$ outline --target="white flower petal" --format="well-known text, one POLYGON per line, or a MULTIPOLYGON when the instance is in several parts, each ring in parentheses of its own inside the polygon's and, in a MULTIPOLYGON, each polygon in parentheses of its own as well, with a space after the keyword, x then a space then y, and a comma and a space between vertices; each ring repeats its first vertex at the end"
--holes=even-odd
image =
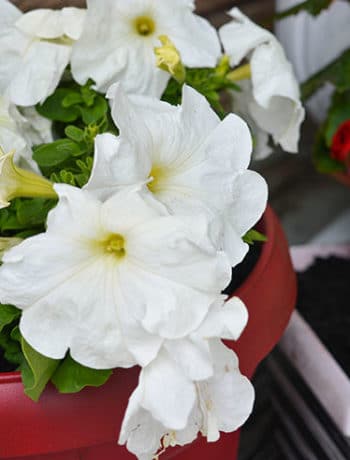
POLYGON ((175 362, 171 360, 168 354, 163 350, 158 356, 158 358, 141 371, 139 384, 142 389, 142 398, 141 403, 142 407, 150 412, 155 419, 171 430, 179 430, 185 428, 196 399, 196 394, 194 385, 188 378, 184 376, 175 362))
POLYGON ((194 339, 172 340, 165 341, 164 347, 188 378, 194 381, 204 380, 207 379, 213 375, 213 366, 212 366, 210 350, 207 341, 194 339))
POLYGON ((233 352, 226 347, 219 341, 211 341, 211 347, 215 369, 214 377, 208 380, 208 389, 211 396, 213 405, 212 410, 218 423, 218 430, 225 432, 230 432, 234 431, 244 424, 251 413, 253 408, 254 398, 254 389, 250 381, 239 372, 237 358, 233 352))
POLYGON ((109 133, 107 133, 96 136, 93 168, 88 182, 83 188, 92 192, 97 197, 103 200, 109 197, 119 190, 126 186, 130 186, 144 182, 150 167, 150 161, 146 154, 142 156, 137 155, 138 151, 127 139, 121 137, 117 137, 109 133))
POLYGON ((77 40, 81 34, 85 17, 85 10, 79 8, 69 7, 58 10, 40 9, 30 11, 22 15, 16 22, 16 27, 27 35, 47 39, 53 39, 65 36, 77 40))
POLYGON ((219 301, 213 305, 208 315, 195 334, 196 337, 209 338, 214 338, 218 337, 222 339, 231 340, 238 340, 248 321, 248 312, 242 301, 238 297, 233 297, 225 302, 219 301))
POLYGON ((122 445, 127 444, 128 450, 136 455, 139 460, 151 460, 161 446, 161 439, 165 434, 167 430, 161 423, 154 419, 150 413, 141 407, 142 391, 139 385, 130 397, 127 409, 124 417, 118 442, 122 445))
MULTIPOLYGON (((104 202, 101 213, 101 221, 104 227, 110 232, 123 234, 127 240, 128 251, 132 253, 130 238, 134 226, 138 235, 140 225, 157 218, 170 216, 164 206, 160 203, 149 193, 141 191, 141 186, 134 186, 122 190, 104 202)), ((158 218, 155 227, 158 227, 158 218)))
MULTIPOLYGON (((252 97, 246 92, 232 96, 239 101, 238 105, 241 113, 247 112, 256 124, 258 128, 272 135, 274 142, 280 144, 285 151, 296 152, 299 138, 300 126, 304 118, 305 113, 300 101, 299 87, 291 66, 287 59, 281 46, 275 37, 269 32, 253 23, 236 8, 229 11, 234 20, 220 28, 220 34, 225 51, 229 55, 232 65, 238 65, 243 58, 247 57, 250 62, 252 78, 252 97), (241 101, 245 97, 247 101, 241 101)), ((262 158, 268 153, 267 148, 257 156, 262 158)), ((243 81, 243 88, 248 85, 243 81)))
POLYGON ((31 45, 28 49, 21 66, 21 72, 17 71, 12 80, 9 89, 9 97, 16 105, 31 106, 43 101, 54 92, 69 61, 71 50, 69 46, 52 44, 45 42, 38 42, 31 45), (45 65, 41 64, 45 61, 45 65))
POLYGON ((275 39, 273 35, 270 32, 254 23, 237 8, 233 7, 228 14, 234 19, 221 27, 219 31, 219 34, 226 53, 229 56, 232 67, 238 65, 247 55, 255 50, 258 46, 275 39))
POLYGON ((72 59, 72 70, 74 78, 80 83, 84 83, 89 77, 95 81, 98 90, 105 92, 111 84, 117 81, 122 81, 127 93, 152 95, 158 97, 162 94, 170 77, 167 73, 157 68, 154 47, 159 44, 158 39, 159 35, 167 35, 174 43, 178 47, 185 65, 199 67, 214 67, 220 55, 220 45, 216 32, 206 20, 193 14, 194 6, 193 2, 185 2, 181 0, 164 0, 158 3, 151 0, 130 0, 126 2, 122 0, 106 0, 103 4, 94 0, 89 0, 85 28, 79 41, 74 45, 72 59), (135 24, 138 18, 147 18, 152 21, 154 30, 145 36, 139 33, 135 24))
POLYGON ((1 28, 5 28, 7 26, 12 26, 12 25, 16 20, 20 18, 22 14, 20 10, 11 2, 7 0, 2 0, 1 4, 0 5, 1 12, 0 17, 0 24, 1 28))
POLYGON ((266 208, 268 195, 268 189, 266 181, 261 175, 254 171, 247 170, 236 176, 233 188, 233 203, 225 210, 225 215, 231 226, 235 229, 239 236, 244 236, 245 233, 253 227, 256 222, 258 222, 266 208))
POLYGON ((214 295, 207 292, 203 292, 173 281, 161 275, 150 273, 145 269, 141 270, 134 264, 127 277, 123 278, 122 285, 124 285, 123 295, 127 303, 134 312, 138 312, 137 320, 138 318, 145 329, 151 333, 164 338, 177 339, 187 335, 199 326, 206 314, 210 306, 214 300, 214 295), (143 310, 139 307, 143 305, 143 310))
POLYGON ((5 95, 12 80, 17 74, 19 70, 22 58, 31 40, 13 27, 14 23, 21 14, 21 12, 7 0, 0 1, 0 41, 1 55, 0 78, 0 93, 5 95))
MULTIPOLYGON (((223 248, 229 254, 232 265, 240 262, 249 248, 241 239, 241 229, 245 227, 248 220, 252 226, 260 217, 260 209, 264 209, 266 205, 265 189, 261 186, 262 182, 250 180, 249 185, 244 191, 248 197, 240 196, 241 188, 238 177, 245 172, 250 160, 252 145, 251 135, 246 123, 233 113, 221 122, 204 97, 191 88, 183 86, 183 103, 178 108, 151 98, 139 97, 127 98, 119 84, 110 89, 108 95, 112 100, 112 112, 116 123, 120 129, 119 139, 106 135, 96 139, 96 157, 92 175, 86 187, 101 198, 108 198, 108 188, 111 192, 135 183, 147 183, 147 187, 159 201, 163 203, 171 214, 179 215, 183 221, 189 216, 204 214, 210 220, 211 230, 205 241, 212 239, 217 248, 223 248), (249 204, 252 209, 248 217, 243 216, 244 223, 236 222, 242 216, 233 216, 233 210, 236 206, 239 211, 239 200, 249 204), (254 208, 257 217, 254 221, 254 208), (134 126, 138 127, 136 136, 134 126), (254 197, 254 204, 249 202, 254 197)), ((143 246, 148 247, 150 242, 143 246)))
POLYGON ((38 10, 21 15, 18 11, 8 7, 8 2, 1 2, 2 13, 6 16, 2 20, 2 27, 0 31, 0 46, 2 50, 2 63, 0 71, 0 91, 10 97, 11 101, 18 105, 25 106, 32 106, 43 101, 54 92, 69 61, 71 53, 71 45, 68 40, 75 40, 80 34, 85 11, 74 8, 69 8, 58 11, 48 10, 38 10), (66 44, 50 42, 51 39, 66 40, 66 44))
POLYGON ((82 244, 86 241, 93 238, 101 232, 101 220, 99 212, 100 204, 90 193, 65 184, 56 184, 54 187, 60 199, 60 205, 49 213, 47 223, 47 232, 55 234, 68 240, 74 239, 82 244))
POLYGON ((224 222, 223 225, 222 245, 223 249, 229 258, 232 267, 234 267, 242 261, 247 253, 249 248, 248 244, 245 243, 232 225, 229 219, 223 217, 224 222))

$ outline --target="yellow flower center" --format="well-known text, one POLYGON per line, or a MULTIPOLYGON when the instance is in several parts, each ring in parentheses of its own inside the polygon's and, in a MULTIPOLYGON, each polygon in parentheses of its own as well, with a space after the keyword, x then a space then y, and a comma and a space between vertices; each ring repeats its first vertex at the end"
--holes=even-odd
POLYGON ((161 165, 153 165, 149 175, 149 177, 151 180, 147 185, 149 190, 153 193, 155 193, 159 192, 164 184, 164 180, 169 176, 169 172, 167 168, 161 165))
POLYGON ((153 19, 151 17, 147 16, 140 16, 135 19, 134 23, 136 30, 138 34, 145 37, 148 36, 152 35, 155 31, 155 23, 153 19))
POLYGON ((117 258, 120 259, 124 257, 126 253, 125 246, 125 240, 123 236, 119 234, 112 234, 106 239, 102 242, 103 247, 105 252, 108 254, 112 255, 117 258))

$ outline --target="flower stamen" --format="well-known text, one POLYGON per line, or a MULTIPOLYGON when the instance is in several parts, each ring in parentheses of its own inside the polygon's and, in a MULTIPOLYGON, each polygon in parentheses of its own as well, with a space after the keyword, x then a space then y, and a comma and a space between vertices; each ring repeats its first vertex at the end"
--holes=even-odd
POLYGON ((111 234, 107 239, 103 241, 103 246, 106 253, 114 256, 119 259, 123 258, 124 257, 126 253, 125 248, 125 240, 123 236, 119 234, 111 234))
POLYGON ((160 165, 153 165, 149 175, 150 180, 147 184, 148 189, 153 193, 155 193, 159 192, 161 188, 161 184, 166 178, 169 174, 169 173, 165 167, 160 165))
POLYGON ((153 19, 151 17, 147 16, 140 16, 136 18, 134 23, 136 30, 138 34, 145 37, 153 34, 155 30, 155 23, 153 19))

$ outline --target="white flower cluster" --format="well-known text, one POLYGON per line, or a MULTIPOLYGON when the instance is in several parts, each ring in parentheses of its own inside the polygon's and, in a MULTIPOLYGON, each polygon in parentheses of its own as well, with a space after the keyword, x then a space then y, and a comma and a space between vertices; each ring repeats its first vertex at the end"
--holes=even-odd
MULTIPOLYGON (((62 184, 53 186, 59 203, 48 215, 46 232, 27 239, 4 253, 0 270, 0 303, 14 305, 22 310, 20 330, 27 342, 40 353, 55 360, 64 358, 68 350, 75 361, 95 369, 141 366, 139 382, 129 401, 119 440, 141 460, 151 460, 162 448, 190 443, 201 433, 211 442, 218 440, 220 431, 231 432, 243 424, 251 412, 254 396, 252 385, 240 372, 236 355, 223 344, 221 339, 237 340, 247 323, 247 310, 238 298, 227 299, 221 293, 230 281, 232 267, 242 261, 249 247, 241 238, 261 217, 267 203, 267 185, 260 175, 247 169, 251 158, 252 140, 248 125, 238 115, 230 114, 222 122, 202 95, 184 84, 181 105, 174 106, 158 100, 171 76, 156 66, 154 49, 159 43, 158 36, 167 35, 175 45, 186 67, 215 67, 221 54, 220 38, 207 21, 195 15, 193 0, 88 0, 88 9, 66 8, 59 11, 37 10, 23 15, 6 0, 0 0, 0 94, 0 144, 5 151, 15 148, 19 157, 33 167, 30 148, 35 143, 51 140, 50 128, 31 106, 43 101, 54 92, 68 64, 75 80, 82 84, 92 77, 98 91, 107 92, 119 136, 108 133, 96 136, 93 171, 84 189, 62 184)), ((237 10, 232 10, 234 21, 220 30, 222 41, 234 65, 246 56, 251 61, 252 81, 244 83, 253 103, 245 104, 254 123, 287 149, 294 148, 302 113, 292 73, 278 44, 268 33, 264 35, 237 10), (270 76, 272 58, 276 60, 279 75, 270 76)))
POLYGON ((7 95, 11 102, 21 106, 31 106, 43 101, 54 91, 69 63, 74 80, 81 84, 92 78, 98 91, 105 92, 115 82, 122 82, 127 93, 160 97, 164 90, 170 77, 169 73, 157 67, 154 50, 160 43, 159 37, 168 36, 180 53, 183 64, 188 67, 215 67, 221 54, 220 36, 224 49, 234 67, 246 58, 250 62, 251 78, 239 82, 243 92, 233 92, 233 110, 248 121, 256 139, 255 153, 257 158, 266 157, 271 151, 267 143, 269 134, 286 151, 297 152, 300 126, 304 117, 304 110, 300 103, 298 86, 290 64, 285 57, 283 49, 272 34, 253 23, 235 7, 230 12, 233 20, 219 29, 219 36, 213 27, 204 19, 193 14, 194 0, 103 0, 87 0, 87 10, 76 8, 64 8, 58 11, 38 10, 23 14, 7 0, 0 0, 0 93, 7 95))
POLYGON ((141 366, 139 385, 131 397, 119 440, 141 459, 151 459, 170 435, 172 445, 190 442, 201 432, 211 441, 218 439, 219 431, 234 431, 245 421, 252 408, 254 393, 250 382, 239 373, 237 357, 219 339, 236 340, 246 325, 247 311, 239 298, 228 300, 221 293, 230 281, 231 267, 241 261, 248 249, 241 237, 260 217, 266 205, 267 189, 265 181, 255 172, 247 171, 252 145, 248 128, 241 118, 231 114, 221 123, 203 96, 184 86, 182 106, 175 107, 151 98, 128 98, 119 85, 111 89, 115 119, 120 135, 103 134, 96 137, 94 166, 90 180, 83 190, 67 185, 54 185, 60 202, 50 213, 45 233, 27 239, 4 254, 0 271, 0 302, 12 304, 23 310, 20 325, 22 336, 41 354, 56 359, 64 358, 68 350, 77 362, 96 369, 141 366))

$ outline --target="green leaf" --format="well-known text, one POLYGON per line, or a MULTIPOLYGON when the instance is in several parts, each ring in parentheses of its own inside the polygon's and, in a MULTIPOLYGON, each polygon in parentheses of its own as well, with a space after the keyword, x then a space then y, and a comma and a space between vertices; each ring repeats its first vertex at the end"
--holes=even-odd
POLYGON ((77 105, 83 103, 84 101, 80 93, 79 92, 71 91, 63 98, 62 103, 62 107, 65 108, 69 108, 75 105, 77 105))
POLYGON ((98 387, 104 384, 108 380, 112 373, 112 370, 98 370, 85 367, 76 362, 68 355, 52 376, 52 381, 60 393, 74 393, 78 392, 87 386, 91 386, 98 387))
POLYGON ((82 149, 80 145, 70 139, 60 139, 56 141, 48 144, 44 144, 34 148, 33 158, 41 168, 53 168, 65 162, 69 158, 76 155, 81 153, 82 149))
POLYGON ((350 90, 342 93, 335 92, 332 99, 332 103, 331 107, 329 111, 325 129, 325 140, 328 147, 331 147, 333 137, 336 132, 341 124, 346 121, 350 119, 350 90))
POLYGON ((89 87, 93 84, 93 80, 89 80, 84 86, 80 88, 81 95, 82 99, 86 106, 90 107, 94 105, 95 98, 99 94, 94 90, 89 87))
POLYGON ((21 341, 21 345, 25 360, 21 363, 22 379, 25 390, 25 394, 35 401, 39 400, 41 394, 57 368, 61 360, 56 360, 48 358, 40 354, 31 347, 22 336, 21 341))
POLYGON ((313 159, 316 169, 321 173, 332 174, 330 173, 342 172, 346 171, 345 165, 342 163, 330 157, 330 150, 325 141, 324 132, 324 126, 322 126, 317 136, 313 151, 313 159))
POLYGON ((348 49, 327 66, 312 76, 301 85, 302 100, 306 100, 310 97, 321 87, 327 82, 332 83, 336 88, 338 92, 343 92, 350 89, 350 49, 348 49))
POLYGON ((278 19, 282 19, 292 15, 295 15, 302 11, 307 11, 310 15, 316 16, 322 12, 323 10, 328 8, 331 4, 333 0, 308 0, 301 2, 296 4, 296 5, 289 8, 288 9, 278 13, 274 16, 278 19))
MULTIPOLYGON (((221 104, 221 93, 225 90, 229 89, 234 90, 240 90, 239 86, 227 78, 227 74, 230 70, 229 66, 224 70, 219 62, 218 68, 186 68, 186 84, 194 88, 204 96, 221 117, 225 114, 225 112, 221 104)), ((173 79, 170 79, 167 87, 161 99, 173 105, 181 104, 182 85, 181 85, 173 79)))
POLYGON ((1 333, 5 326, 9 325, 21 316, 21 311, 15 307, 10 305, 4 305, 0 304, 0 333, 1 333))
POLYGON ((56 202, 55 200, 49 200, 37 198, 38 199, 28 199, 19 201, 17 208, 17 216, 18 222, 26 228, 40 225, 44 226, 47 218, 48 212, 55 206, 56 202))
POLYGON ((67 137, 78 143, 83 141, 84 137, 84 130, 81 129, 73 125, 70 125, 65 128, 65 133, 67 137))
POLYGON ((68 98, 74 98, 76 93, 74 90, 66 88, 57 88, 53 95, 49 96, 42 105, 38 104, 36 107, 38 113, 47 118, 54 121, 66 122, 67 123, 77 120, 80 114, 79 110, 75 107, 66 107, 62 104, 64 100, 71 100, 68 98))
POLYGON ((96 95, 93 106, 79 106, 80 112, 84 123, 87 125, 94 123, 96 123, 107 114, 108 108, 108 104, 106 100, 102 95, 96 95))
POLYGON ((2 224, 1 229, 2 233, 8 232, 12 232, 21 231, 25 229, 24 225, 18 221, 18 219, 16 215, 10 215, 4 223, 2 224))
POLYGON ((267 241, 267 237, 263 234, 254 229, 250 229, 243 237, 243 241, 248 244, 251 245, 255 243, 256 242, 265 242, 267 241))
POLYGON ((3 328, 0 332, 0 346, 4 351, 3 355, 7 362, 13 364, 17 366, 21 364, 23 360, 23 356, 20 344, 18 340, 19 330, 18 325, 19 317, 17 317, 8 325, 3 327, 3 328))

